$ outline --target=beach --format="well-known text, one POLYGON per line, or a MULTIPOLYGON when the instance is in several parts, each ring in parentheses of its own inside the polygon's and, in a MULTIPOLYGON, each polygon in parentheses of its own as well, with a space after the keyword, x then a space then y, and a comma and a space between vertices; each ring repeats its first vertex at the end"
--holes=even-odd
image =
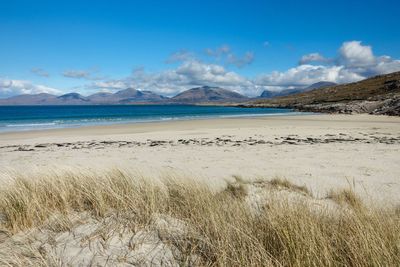
POLYGON ((162 177, 168 175, 191 177, 205 181, 218 190, 235 176, 239 176, 246 180, 270 180, 277 177, 284 178, 296 184, 305 186, 317 197, 324 197, 329 190, 340 188, 351 188, 364 199, 374 202, 398 205, 400 201, 400 118, 395 117, 364 115, 306 115, 302 116, 273 116, 242 118, 209 119, 112 125, 9 133, 0 133, 0 159, 1 179, 7 179, 17 173, 28 175, 53 171, 86 171, 94 173, 101 173, 115 168, 149 177, 162 177))

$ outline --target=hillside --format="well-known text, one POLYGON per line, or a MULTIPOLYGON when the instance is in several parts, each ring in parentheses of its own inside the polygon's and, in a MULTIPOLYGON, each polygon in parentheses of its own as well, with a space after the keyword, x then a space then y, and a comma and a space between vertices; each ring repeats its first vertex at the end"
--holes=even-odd
POLYGON ((249 107, 278 107, 293 108, 302 111, 337 113, 368 113, 373 114, 400 115, 400 72, 396 72, 389 74, 376 76, 358 82, 318 89, 293 95, 280 97, 272 99, 261 99, 248 103, 242 106, 249 107))

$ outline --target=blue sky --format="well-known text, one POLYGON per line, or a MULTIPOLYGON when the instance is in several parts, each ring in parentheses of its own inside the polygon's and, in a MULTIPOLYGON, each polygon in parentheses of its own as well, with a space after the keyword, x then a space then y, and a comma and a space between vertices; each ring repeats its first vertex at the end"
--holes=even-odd
POLYGON ((195 86, 205 85, 220 86, 249 95, 256 95, 265 89, 278 90, 306 85, 321 80, 328 80, 340 83, 355 81, 372 75, 400 70, 400 31, 398 19, 399 1, 225 1, 70 1, 0 1, 0 98, 18 94, 47 92, 60 94, 64 92, 76 91, 86 95, 100 90, 111 91, 132 87, 143 90, 151 90, 168 96, 195 86))

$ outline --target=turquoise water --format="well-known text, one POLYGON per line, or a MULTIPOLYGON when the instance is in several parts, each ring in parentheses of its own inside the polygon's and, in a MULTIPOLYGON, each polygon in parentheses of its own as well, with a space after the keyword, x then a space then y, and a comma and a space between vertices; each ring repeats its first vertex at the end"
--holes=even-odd
POLYGON ((175 105, 152 105, 100 106, 95 106, 0 106, 0 132, 13 131, 19 131, 73 127, 78 127, 88 125, 100 125, 120 123, 132 123, 156 121, 181 120, 185 120, 211 118, 236 117, 269 115, 273 116, 293 114, 300 114, 288 109, 264 108, 250 108, 207 106, 175 105))

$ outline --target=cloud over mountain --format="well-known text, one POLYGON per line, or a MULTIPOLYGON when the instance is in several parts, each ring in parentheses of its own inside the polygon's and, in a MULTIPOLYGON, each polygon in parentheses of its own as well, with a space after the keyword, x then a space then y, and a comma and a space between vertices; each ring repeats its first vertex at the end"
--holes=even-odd
MULTIPOLYGON (((400 70, 400 60, 392 58, 386 55, 378 56, 374 54, 371 46, 363 44, 359 41, 349 41, 343 43, 334 57, 326 57, 319 52, 315 52, 302 56, 298 65, 283 71, 273 71, 269 73, 262 73, 252 77, 242 75, 239 70, 232 70, 230 66, 242 67, 251 63, 255 56, 250 51, 242 57, 235 56, 228 45, 206 50, 207 58, 201 59, 190 51, 182 50, 174 53, 167 59, 166 63, 176 63, 176 65, 169 65, 167 69, 157 72, 148 72, 143 67, 136 69, 127 77, 109 79, 97 76, 98 70, 69 70, 62 73, 64 77, 79 79, 86 81, 81 87, 80 91, 84 94, 99 90, 112 92, 128 88, 133 88, 141 90, 148 90, 166 96, 173 96, 192 87, 210 86, 226 88, 248 96, 257 96, 264 90, 280 90, 304 87, 322 81, 334 82, 339 84, 358 81, 374 75, 390 73, 400 70)), ((36 85, 29 81, 0 79, 0 97, 4 97, 24 93, 37 93, 42 92, 59 93, 60 90, 42 85, 36 85)))
POLYGON ((0 78, 0 98, 23 94, 37 94, 41 93, 60 94, 61 92, 60 90, 42 85, 36 85, 29 81, 20 80, 16 80, 6 79, 0 78))
MULTIPOLYGON (((260 74, 253 78, 246 77, 218 63, 207 63, 196 58, 193 53, 183 50, 172 55, 170 59, 180 63, 178 67, 155 73, 147 72, 143 69, 136 70, 130 77, 95 82, 91 84, 92 88, 99 88, 113 90, 131 87, 146 90, 150 90, 162 95, 171 96, 195 86, 201 86, 206 85, 226 88, 250 96, 254 96, 265 90, 281 90, 305 86, 322 81, 327 81, 337 83, 346 83, 358 81, 373 75, 383 74, 400 70, 400 60, 395 60, 388 56, 375 56, 371 46, 364 45, 358 41, 344 42, 338 50, 336 57, 328 58, 317 52, 305 55, 300 60, 300 65, 284 71, 274 71, 270 73, 260 74)), ((240 65, 252 60, 253 56, 249 54, 245 60, 232 56, 230 46, 225 45, 215 49, 207 49, 206 53, 213 58, 230 60, 232 64, 240 65)))
POLYGON ((254 81, 258 86, 279 89, 284 89, 297 86, 305 86, 320 81, 328 81, 338 83, 346 83, 358 81, 375 75, 384 74, 400 70, 400 60, 395 60, 388 56, 375 56, 371 46, 364 45, 359 41, 350 41, 343 43, 339 49, 338 54, 335 58, 327 58, 318 53, 313 53, 305 55, 299 61, 300 65, 281 72, 275 71, 269 74, 259 75, 254 81), (319 63, 316 65, 311 63, 319 63))

